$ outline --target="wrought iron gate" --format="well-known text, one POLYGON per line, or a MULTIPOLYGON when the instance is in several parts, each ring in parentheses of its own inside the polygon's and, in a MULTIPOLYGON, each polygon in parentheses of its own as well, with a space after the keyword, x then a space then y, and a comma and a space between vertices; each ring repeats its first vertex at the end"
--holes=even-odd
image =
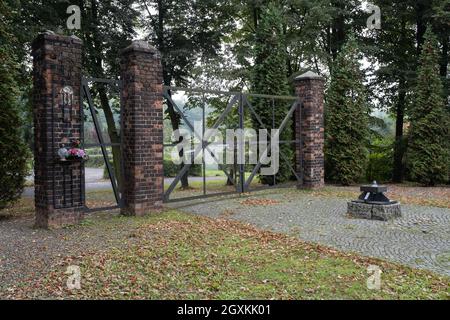
MULTIPOLYGON (((120 189, 117 177, 113 166, 118 164, 110 163, 108 148, 122 148, 122 142, 106 142, 102 130, 102 126, 98 116, 98 111, 102 108, 96 108, 94 100, 92 96, 90 86, 95 85, 101 85, 117 91, 119 96, 122 84, 120 80, 84 77, 82 78, 81 99, 82 99, 81 104, 83 106, 82 110, 87 109, 87 114, 82 115, 82 140, 85 149, 101 148, 101 152, 112 188, 114 195, 115 205, 91 208, 87 207, 87 212, 101 211, 111 209, 120 208, 122 205, 122 193, 120 189), (84 129, 85 123, 84 119, 86 116, 90 116, 94 125, 95 132, 98 139, 98 143, 85 143, 84 129)), ((119 111, 120 119, 122 119, 122 111, 123 111, 121 99, 119 97, 119 111)), ((86 183, 83 183, 82 194, 85 196, 86 183)), ((121 160, 120 163, 120 175, 123 171, 123 165, 121 160)), ((116 126, 121 128, 121 122, 116 126)))
MULTIPOLYGON (((201 143, 196 146, 191 157, 196 158, 200 153, 202 157, 202 194, 193 196, 183 196, 175 198, 170 197, 183 176, 188 173, 192 166, 192 163, 184 163, 175 178, 170 183, 167 189, 163 186, 164 198, 164 202, 184 201, 213 196, 219 196, 233 194, 246 193, 252 191, 271 188, 278 188, 291 185, 282 185, 276 183, 276 175, 274 175, 274 183, 270 186, 263 186, 253 187, 252 183, 255 177, 262 166, 261 160, 261 156, 258 157, 258 162, 251 171, 250 175, 246 178, 246 173, 245 164, 238 164, 239 171, 235 173, 236 179, 229 174, 224 166, 221 167, 216 155, 210 148, 210 143, 204 129, 206 122, 205 116, 206 100, 205 95, 216 95, 229 97, 224 111, 218 117, 210 129, 217 129, 230 114, 234 107, 237 109, 238 118, 237 129, 244 129, 244 125, 246 114, 255 118, 259 124, 261 129, 277 129, 282 132, 296 111, 300 109, 302 103, 298 97, 292 96, 281 96, 235 92, 227 92, 211 90, 194 89, 166 86, 164 86, 163 91, 166 107, 170 105, 183 121, 185 126, 190 130, 201 143), (205 172, 205 155, 207 152, 223 171, 228 181, 234 181, 234 190, 207 194, 206 190, 207 186, 205 172), (272 128, 267 128, 253 106, 251 100, 254 99, 268 99, 272 101, 272 109, 275 105, 275 101, 284 101, 288 103, 289 107, 283 120, 279 126, 275 127, 274 112, 272 112, 272 128), (202 132, 200 133, 195 130, 194 125, 185 112, 174 99, 174 93, 179 91, 201 96, 202 122, 202 132)), ((280 160, 286 163, 296 180, 301 184, 302 178, 302 174, 297 173, 291 162, 284 154, 280 153, 280 160)), ((284 144, 297 145, 297 151, 302 143, 301 138, 298 140, 289 140, 279 141, 280 144, 284 144)), ((165 143, 163 149, 170 147, 175 147, 177 143, 165 143)), ((244 155, 246 151, 241 150, 244 155)))

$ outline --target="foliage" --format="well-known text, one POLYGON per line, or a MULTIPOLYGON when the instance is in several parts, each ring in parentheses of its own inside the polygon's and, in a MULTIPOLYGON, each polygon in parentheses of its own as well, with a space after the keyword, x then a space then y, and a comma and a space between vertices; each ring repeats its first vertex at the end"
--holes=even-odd
POLYGON ((2 109, 0 117, 0 210, 5 208, 11 203, 15 201, 21 196, 28 171, 27 162, 29 155, 27 147, 24 142, 21 133, 21 128, 22 124, 19 116, 18 105, 18 91, 17 84, 14 77, 17 71, 12 49, 12 35, 8 32, 8 28, 5 24, 6 16, 9 9, 6 4, 1 3, 0 8, 2 17, 0 23, 0 39, 1 43, 0 52, 0 102, 2 109))
MULTIPOLYGON (((289 95, 289 88, 286 73, 286 59, 284 37, 281 22, 282 18, 280 9, 274 5, 268 5, 266 9, 263 11, 261 20, 256 31, 255 48, 255 63, 252 70, 252 92, 271 95, 289 95)), ((267 128, 270 135, 270 129, 275 129, 279 128, 287 113, 289 107, 285 101, 277 99, 259 98, 254 98, 251 102, 263 125, 261 125, 256 117, 252 116, 253 128, 258 129, 267 128)), ((293 154, 291 146, 284 144, 280 144, 280 152, 279 170, 275 177, 277 182, 284 182, 290 179, 291 175, 291 171, 281 155, 284 155, 289 162, 293 163, 293 154)), ((292 121, 288 121, 284 129, 280 132, 279 141, 287 141, 292 140, 292 121)), ((260 179, 263 184, 274 184, 274 176, 260 175, 260 179)))
MULTIPOLYGON (((234 24, 231 4, 226 1, 219 2, 206 0, 190 1, 163 0, 153 1, 142 0, 138 2, 140 9, 147 13, 141 16, 140 23, 146 33, 146 38, 161 52, 163 71, 163 81, 165 85, 176 85, 180 86, 187 85, 198 60, 213 58, 217 56, 224 36, 234 24)), ((182 124, 181 117, 169 101, 165 110, 174 131, 179 129, 182 124)), ((183 189, 189 187, 187 173, 181 180, 183 189)), ((167 92, 171 96, 171 91, 167 92)))
MULTIPOLYGON (((278 12, 276 19, 278 38, 277 48, 284 57, 284 71, 286 79, 291 79, 301 72, 312 69, 328 79, 338 56, 349 34, 353 32, 361 40, 360 47, 370 64, 365 71, 371 80, 367 94, 378 108, 386 110, 396 117, 396 141, 394 145, 394 181, 400 181, 409 168, 404 168, 406 148, 405 120, 411 115, 417 77, 418 58, 423 46, 426 25, 430 24, 437 37, 436 49, 439 53, 439 73, 444 83, 443 96, 449 101, 450 81, 447 77, 450 49, 450 0, 372 0, 382 10, 382 30, 366 30, 366 20, 370 14, 363 11, 360 0, 263 0, 251 1, 233 0, 229 1, 123 0, 119 1, 75 0, 70 2, 65 0, 3 0, 1 14, 2 28, 6 28, 11 35, 8 46, 15 55, 11 58, 21 66, 13 75, 19 90, 18 115, 27 122, 21 129, 31 146, 31 107, 30 44, 39 32, 48 29, 64 34, 76 33, 84 42, 83 59, 85 74, 95 77, 117 78, 119 67, 119 50, 126 46, 136 35, 137 27, 141 28, 145 38, 161 52, 162 56, 164 85, 191 85, 203 87, 219 86, 223 89, 254 91, 253 65, 257 62, 256 49, 261 43, 257 34, 264 23, 267 7, 276 7, 278 12), (67 15, 66 10, 69 4, 79 5, 82 11, 82 31, 65 30, 67 15)), ((97 108, 101 108, 106 117, 108 133, 112 142, 120 141, 117 119, 117 108, 110 103, 111 90, 105 86, 98 85, 92 88, 93 97, 97 108)), ((165 110, 173 130, 184 124, 169 102, 165 110)), ((120 149, 115 147, 112 151, 115 163, 120 164, 120 149)), ((256 93, 267 93, 264 87, 256 93)))
POLYGON ((369 109, 367 103, 363 76, 360 70, 358 45, 355 39, 351 37, 337 58, 332 72, 330 85, 327 94, 327 101, 325 117, 325 125, 326 141, 325 146, 326 176, 328 180, 346 185, 359 181, 363 173, 366 164, 367 154, 368 124, 368 115, 369 109))
POLYGON ((381 182, 388 182, 392 180, 392 173, 393 151, 393 143, 392 139, 386 138, 382 139, 378 139, 371 144, 369 150, 368 163, 366 171, 366 180, 370 182, 374 181, 381 182))
POLYGON ((446 109, 442 94, 443 90, 443 86, 439 74, 439 67, 438 63, 439 59, 437 48, 437 40, 430 27, 425 34, 425 42, 422 49, 418 74, 417 85, 414 96, 414 103, 411 115, 411 131, 409 136, 408 153, 408 164, 412 180, 428 185, 433 185, 445 181, 448 177, 449 137, 449 115, 446 109))

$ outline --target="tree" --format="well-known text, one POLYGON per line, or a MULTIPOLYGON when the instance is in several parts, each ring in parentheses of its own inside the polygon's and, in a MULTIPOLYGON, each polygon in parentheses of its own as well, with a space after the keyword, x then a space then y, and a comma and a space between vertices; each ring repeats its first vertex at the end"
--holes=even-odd
POLYGON ((449 154, 448 145, 448 141, 449 137, 448 132, 449 125, 448 114, 445 109, 445 103, 442 95, 443 87, 439 72, 439 63, 438 42, 436 37, 429 26, 424 36, 424 42, 420 58, 420 65, 418 71, 417 86, 415 91, 413 108, 411 112, 411 131, 409 136, 408 153, 408 162, 411 178, 426 185, 433 185, 446 180, 448 176, 447 167, 449 154))
MULTIPOLYGON (((18 12, 12 23, 15 27, 14 34, 17 39, 16 51, 19 55, 20 62, 26 67, 28 60, 29 45, 38 33, 46 29, 53 30, 60 34, 75 34, 83 40, 83 73, 88 76, 99 78, 110 78, 117 79, 119 75, 119 51, 127 46, 133 37, 138 12, 134 8, 135 0, 108 1, 90 0, 75 0, 71 2, 56 0, 49 0, 44 3, 38 0, 22 1, 11 1, 14 5, 14 10, 18 12), (81 30, 66 30, 65 26, 68 15, 66 11, 69 4, 79 5, 81 12, 81 30)), ((111 104, 108 95, 112 89, 102 84, 92 86, 92 93, 96 108, 102 110, 105 116, 109 138, 112 144, 112 151, 115 173, 119 187, 121 184, 121 159, 119 130, 115 118, 119 110, 111 104)), ((23 79, 30 79, 29 70, 22 68, 28 71, 23 73, 23 79)))
POLYGON ((412 5, 406 1, 400 0, 391 1, 385 0, 378 0, 374 3, 380 7, 382 14, 382 30, 373 30, 365 40, 368 47, 367 54, 373 64, 378 64, 378 69, 374 71, 375 76, 370 84, 371 89, 375 92, 374 96, 378 99, 381 108, 387 111, 395 116, 395 137, 393 159, 393 181, 402 183, 404 174, 404 157, 406 150, 406 140, 404 134, 404 120, 411 102, 411 96, 415 83, 417 58, 415 20, 415 13, 412 5))
POLYGON ((367 158, 368 120, 369 111, 364 83, 364 79, 360 69, 360 53, 355 38, 351 36, 337 57, 332 70, 331 81, 327 94, 325 118, 325 132, 326 136, 325 149, 326 175, 328 180, 346 185, 357 182, 363 174, 367 158))
MULTIPOLYGON (((183 86, 188 85, 190 75, 198 60, 202 58, 216 56, 221 44, 223 36, 228 32, 233 24, 232 6, 227 1, 219 2, 205 0, 191 1, 159 0, 151 1, 143 0, 139 2, 142 8, 147 14, 142 17, 141 24, 147 33, 146 38, 161 52, 163 71, 163 81, 166 86, 174 85, 183 86)), ((181 117, 172 104, 168 101, 166 111, 174 131, 179 129, 181 124, 181 117)), ((181 188, 189 188, 187 172, 181 179, 181 188)))
MULTIPOLYGON (((282 26, 282 16, 280 8, 270 3, 262 12, 261 19, 256 31, 255 46, 255 63, 252 70, 252 84, 251 88, 254 93, 273 95, 289 95, 290 91, 286 74, 286 55, 283 31, 282 26)), ((277 99, 255 98, 253 104, 256 112, 267 129, 275 129, 279 127, 287 113, 288 108, 286 101, 282 101, 277 99)), ((260 176, 260 179, 263 184, 273 184, 275 179, 278 182, 285 182, 292 176, 289 167, 280 156, 280 165, 278 173, 274 176, 260 176)), ((291 120, 280 134, 279 141, 288 141, 292 140, 292 129, 291 120)), ((291 162, 293 161, 293 154, 291 145, 281 144, 279 153, 283 155, 291 162)), ((256 130, 262 128, 257 118, 253 118, 253 126, 256 130)))
MULTIPOLYGON (((117 79, 119 76, 119 61, 120 51, 128 45, 135 33, 134 29, 138 13, 133 7, 135 0, 108 1, 88 0, 77 0, 82 13, 81 30, 76 33, 83 41, 84 46, 83 57, 84 62, 83 67, 85 74, 98 78, 108 78, 117 79)), ((112 144, 113 167, 119 188, 122 184, 121 163, 120 134, 119 125, 114 116, 120 113, 120 111, 116 104, 111 103, 111 99, 108 96, 114 89, 104 84, 97 84, 93 86, 93 97, 96 102, 96 107, 102 110, 104 114, 107 126, 108 135, 112 144)), ((67 14, 63 15, 66 19, 67 14)))
POLYGON ((27 167, 28 151, 21 134, 21 128, 22 124, 19 116, 18 105, 18 91, 17 84, 14 77, 17 76, 17 68, 12 50, 14 38, 9 29, 11 18, 9 6, 5 3, 1 3, 0 6, 0 72, 0 103, 2 107, 2 111, 0 114, 0 160, 0 201, 0 210, 4 208, 21 196, 28 171, 27 167))

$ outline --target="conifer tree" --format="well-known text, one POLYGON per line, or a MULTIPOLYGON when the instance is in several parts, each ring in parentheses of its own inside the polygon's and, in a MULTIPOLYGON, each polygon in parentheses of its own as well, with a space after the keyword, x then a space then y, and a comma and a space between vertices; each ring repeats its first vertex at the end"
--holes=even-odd
MULTIPOLYGON (((286 55, 282 24, 283 19, 281 9, 274 4, 270 4, 261 12, 261 19, 256 31, 255 38, 255 64, 252 71, 252 92, 260 94, 277 95, 290 95, 288 81, 286 74, 286 55)), ((253 102, 255 109, 264 125, 268 130, 269 135, 271 128, 279 128, 289 109, 289 103, 278 99, 256 98, 253 102)), ((275 177, 276 183, 285 182, 292 176, 289 167, 280 155, 279 160, 279 170, 275 177)), ((280 133, 279 141, 292 140, 292 123, 291 120, 280 133)), ((280 153, 287 159, 292 162, 293 158, 292 146, 284 144, 280 144, 280 153)), ((260 179, 263 184, 274 184, 274 176, 260 176, 260 179)), ((256 118, 252 118, 254 129, 262 128, 256 118)))
POLYGON ((10 9, 7 5, 2 3, 0 6, 0 38, 0 104, 1 108, 0 117, 0 210, 6 207, 21 196, 27 172, 27 168, 28 150, 23 140, 20 129, 22 124, 19 116, 18 107, 18 91, 17 84, 14 77, 16 70, 14 59, 12 45, 14 39, 8 28, 8 21, 10 9))
POLYGON ((445 104, 443 96, 443 86, 439 71, 439 52, 437 39, 430 28, 428 28, 425 37, 425 41, 421 53, 417 79, 417 85, 413 97, 413 105, 410 115, 410 119, 411 127, 409 137, 407 157, 407 162, 411 179, 426 185, 434 185, 447 179, 448 175, 448 157, 449 155, 448 144, 449 137, 448 132, 449 128, 448 113, 445 109, 445 104))
POLYGON ((326 137, 325 148, 326 174, 327 180, 347 185, 358 181, 363 174, 367 160, 368 126, 369 110, 363 76, 360 67, 360 55, 357 43, 352 35, 347 42, 337 57, 331 76, 331 82, 326 96, 325 130, 326 137))

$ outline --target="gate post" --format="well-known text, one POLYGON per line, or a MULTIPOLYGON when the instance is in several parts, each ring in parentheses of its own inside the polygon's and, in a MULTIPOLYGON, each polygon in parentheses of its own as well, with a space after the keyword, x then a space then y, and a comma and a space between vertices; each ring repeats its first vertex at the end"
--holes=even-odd
POLYGON ((323 103, 324 99, 324 78, 310 71, 295 78, 294 82, 296 94, 303 103, 301 110, 295 113, 295 131, 296 140, 303 143, 296 143, 296 169, 300 176, 304 176, 302 180, 303 184, 298 183, 298 188, 319 188, 324 186, 324 111, 323 103))
POLYGON ((163 195, 163 109, 162 105, 163 87, 161 59, 159 52, 145 41, 133 41, 131 45, 124 49, 121 54, 121 70, 123 109, 122 118, 122 156, 124 175, 122 215, 143 215, 152 210, 161 208, 163 195))
POLYGON ((33 68, 33 107, 35 146, 34 150, 35 168, 35 201, 36 215, 35 226, 44 228, 59 227, 64 225, 78 223, 83 217, 85 202, 83 191, 84 175, 84 166, 82 161, 60 161, 57 152, 63 145, 69 147, 72 141, 82 139, 82 107, 80 103, 81 83, 81 53, 82 43, 80 39, 74 36, 64 36, 48 31, 39 35, 32 44, 33 68))

